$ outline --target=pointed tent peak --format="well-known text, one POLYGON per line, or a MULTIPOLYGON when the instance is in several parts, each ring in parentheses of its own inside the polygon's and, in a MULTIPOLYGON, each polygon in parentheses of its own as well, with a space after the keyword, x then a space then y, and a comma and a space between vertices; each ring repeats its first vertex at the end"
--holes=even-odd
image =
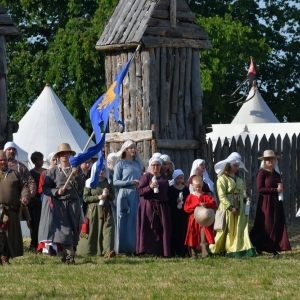
POLYGON ((249 81, 249 83, 250 87, 255 86, 256 86, 256 80, 257 74, 256 72, 254 60, 252 56, 250 56, 250 64, 249 69, 247 74, 247 78, 249 81))
POLYGON ((261 123, 280 123, 269 107, 263 99, 258 90, 257 87, 252 87, 245 102, 242 106, 237 114, 231 123, 232 124, 243 124, 248 123, 246 124, 261 123))
POLYGON ((211 47, 206 31, 196 24, 197 19, 189 8, 185 0, 120 0, 117 5, 109 21, 96 45, 96 49, 100 51, 105 51, 136 48, 139 43, 143 42, 146 48, 161 47, 172 47, 176 46, 177 48, 188 47, 202 49, 211 47))
POLYGON ((248 127, 246 124, 244 128, 243 127, 243 132, 249 132, 248 127))
POLYGON ((51 84, 50 83, 46 83, 45 87, 51 87, 51 84))

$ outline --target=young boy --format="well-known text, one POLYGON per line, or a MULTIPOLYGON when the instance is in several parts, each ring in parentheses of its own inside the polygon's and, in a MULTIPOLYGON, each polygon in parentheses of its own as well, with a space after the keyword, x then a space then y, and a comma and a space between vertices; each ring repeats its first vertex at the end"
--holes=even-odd
POLYGON ((202 258, 206 258, 209 254, 208 249, 208 244, 214 244, 214 235, 212 226, 202 226, 197 223, 194 218, 194 211, 197 206, 202 206, 207 208, 216 209, 217 205, 213 197, 206 193, 202 193, 203 179, 199 176, 194 176, 192 180, 192 185, 195 191, 188 196, 184 205, 184 210, 189 214, 188 221, 188 227, 186 236, 185 243, 189 248, 193 259, 197 259, 199 250, 201 245, 202 251, 202 258))

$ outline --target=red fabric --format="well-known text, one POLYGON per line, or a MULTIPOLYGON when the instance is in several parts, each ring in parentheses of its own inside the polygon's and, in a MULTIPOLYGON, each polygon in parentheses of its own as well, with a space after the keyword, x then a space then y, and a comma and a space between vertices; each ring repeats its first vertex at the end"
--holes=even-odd
POLYGON ((82 233, 88 234, 89 230, 89 220, 86 216, 84 219, 85 219, 85 223, 83 225, 82 223, 81 232, 82 233))
POLYGON ((40 176, 39 182, 38 191, 39 194, 43 194, 43 192, 42 188, 44 181, 45 177, 44 176, 44 172, 42 172, 40 176))
POLYGON ((188 219, 188 227, 185 241, 185 245, 192 247, 198 247, 200 244, 200 232, 202 227, 203 227, 208 244, 214 244, 214 234, 212 225, 207 227, 208 226, 202 226, 197 223, 194 218, 194 209, 201 203, 205 203, 207 208, 216 209, 217 205, 213 197, 208 194, 203 194, 199 197, 191 193, 187 198, 184 206, 184 210, 189 214, 188 219))

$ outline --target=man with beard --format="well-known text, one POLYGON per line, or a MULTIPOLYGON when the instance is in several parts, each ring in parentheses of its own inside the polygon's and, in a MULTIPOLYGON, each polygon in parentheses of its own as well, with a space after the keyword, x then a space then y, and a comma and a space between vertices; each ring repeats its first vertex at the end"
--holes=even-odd
MULTIPOLYGON (((17 148, 16 144, 13 142, 8 142, 4 145, 4 149, 8 162, 9 169, 19 172, 27 181, 30 192, 30 197, 34 200, 34 198, 36 194, 36 184, 27 167, 22 163, 18 161, 15 157, 18 155, 17 148)), ((31 241, 30 248, 34 250, 36 249, 37 243, 33 240, 35 240, 32 235, 32 229, 31 231, 31 241)), ((34 209, 35 203, 37 201, 33 201, 32 201, 31 207, 29 207, 29 211, 30 217, 32 214, 32 210, 34 209)), ((35 226, 30 219, 26 219, 26 221, 30 221, 30 225, 31 227, 35 227, 35 226)), ((28 207, 23 207, 23 211, 28 209, 26 208, 28 207)), ((24 215, 28 215, 28 212, 25 212, 24 215)), ((34 217, 32 218, 31 216, 31 219, 35 219, 34 217)))
MULTIPOLYGON (((0 204, 5 208, 8 221, 3 219, 1 223, 6 222, 5 228, 9 243, 12 249, 12 253, 8 253, 10 257, 23 255, 23 242, 20 222, 19 218, 19 214, 21 202, 25 205, 27 205, 30 198, 30 192, 26 181, 20 173, 9 168, 7 159, 6 155, 4 151, 0 150, 0 204)), ((7 264, 9 263, 9 257, 2 254, 1 261, 2 263, 7 264)))

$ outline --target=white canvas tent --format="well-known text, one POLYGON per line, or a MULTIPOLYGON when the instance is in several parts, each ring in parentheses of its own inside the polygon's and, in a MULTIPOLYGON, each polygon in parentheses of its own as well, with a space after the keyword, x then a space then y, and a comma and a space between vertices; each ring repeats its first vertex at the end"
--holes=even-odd
MULTIPOLYGON (((59 144, 64 143, 69 143, 72 149, 78 153, 82 151, 86 144, 89 138, 87 134, 59 99, 49 84, 46 84, 45 88, 19 123, 19 129, 17 133, 13 134, 13 140, 18 147, 18 159, 30 168, 30 157, 33 152, 36 151, 43 153, 45 162, 44 167, 48 166, 46 159, 51 152, 56 152, 59 144)), ((93 141, 90 146, 94 145, 93 141)))

